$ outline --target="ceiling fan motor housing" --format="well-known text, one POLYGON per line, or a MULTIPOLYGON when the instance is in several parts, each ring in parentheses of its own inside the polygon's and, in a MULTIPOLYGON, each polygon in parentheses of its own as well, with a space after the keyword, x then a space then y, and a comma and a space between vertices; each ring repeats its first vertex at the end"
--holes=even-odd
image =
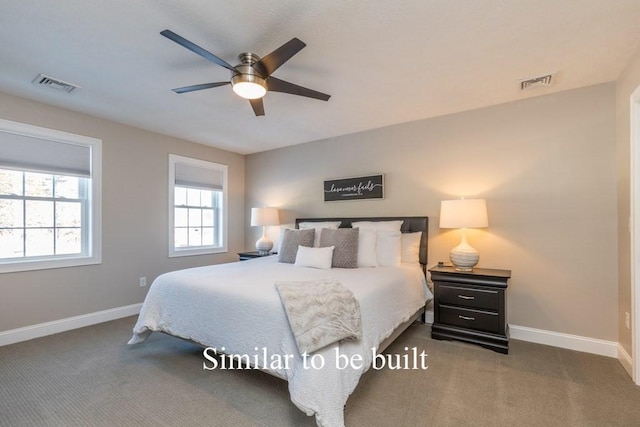
POLYGON ((242 64, 237 65, 231 73, 231 82, 233 86, 243 83, 251 83, 259 85, 266 89, 266 80, 261 73, 251 65, 260 60, 258 55, 251 53, 243 53, 238 56, 242 64))

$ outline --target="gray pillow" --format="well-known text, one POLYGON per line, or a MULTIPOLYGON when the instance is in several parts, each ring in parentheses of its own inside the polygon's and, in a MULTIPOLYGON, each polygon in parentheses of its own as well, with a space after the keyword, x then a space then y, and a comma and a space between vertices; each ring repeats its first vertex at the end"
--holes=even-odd
POLYGON ((314 229, 299 230, 289 229, 284 229, 284 231, 280 248, 278 255, 278 261, 285 263, 294 263, 296 259, 296 255, 298 250, 298 246, 313 247, 315 231, 314 229))
POLYGON ((344 228, 342 229, 322 229, 320 240, 320 247, 334 246, 332 262, 332 267, 337 268, 357 268, 358 254, 359 228, 344 228))

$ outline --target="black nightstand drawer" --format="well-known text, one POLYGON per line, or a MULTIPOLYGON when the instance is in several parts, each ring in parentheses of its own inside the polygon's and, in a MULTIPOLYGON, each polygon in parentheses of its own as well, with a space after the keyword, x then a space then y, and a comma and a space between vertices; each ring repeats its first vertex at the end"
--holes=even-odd
POLYGON ((440 304, 439 309, 439 319, 440 323, 465 328, 499 334, 500 330, 500 317, 497 313, 471 309, 467 309, 440 304))
POLYGON ((477 308, 497 311, 499 307, 499 298, 498 291, 493 289, 484 289, 472 288, 467 285, 456 286, 454 285, 446 285, 441 283, 438 288, 439 294, 439 303, 442 304, 462 306, 470 308, 477 308))

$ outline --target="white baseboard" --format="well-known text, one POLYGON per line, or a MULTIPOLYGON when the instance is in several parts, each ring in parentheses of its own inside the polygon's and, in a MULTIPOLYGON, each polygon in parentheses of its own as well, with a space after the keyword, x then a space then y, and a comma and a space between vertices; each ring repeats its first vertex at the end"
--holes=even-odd
POLYGON ((0 332, 0 346, 2 346, 24 341, 71 330, 139 314, 142 303, 109 309, 87 314, 43 323, 15 329, 6 331, 0 332))
POLYGON ((632 368, 633 361, 631 357, 626 351, 619 343, 618 345, 618 355, 617 357, 619 361, 630 376, 633 377, 633 366, 632 368))
POLYGON ((574 335, 514 325, 509 325, 510 338, 578 351, 600 355, 614 358, 618 358, 619 350, 619 346, 617 342, 603 340, 574 335))

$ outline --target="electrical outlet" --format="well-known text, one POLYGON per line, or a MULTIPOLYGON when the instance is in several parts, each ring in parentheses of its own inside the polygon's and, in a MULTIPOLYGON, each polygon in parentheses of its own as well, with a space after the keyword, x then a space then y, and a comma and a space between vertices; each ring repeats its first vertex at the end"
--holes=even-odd
POLYGON ((147 285, 146 276, 144 277, 140 277, 139 280, 139 286, 142 287, 146 287, 147 285))
POLYGON ((625 312, 625 325, 627 329, 630 329, 630 316, 629 312, 625 312))

